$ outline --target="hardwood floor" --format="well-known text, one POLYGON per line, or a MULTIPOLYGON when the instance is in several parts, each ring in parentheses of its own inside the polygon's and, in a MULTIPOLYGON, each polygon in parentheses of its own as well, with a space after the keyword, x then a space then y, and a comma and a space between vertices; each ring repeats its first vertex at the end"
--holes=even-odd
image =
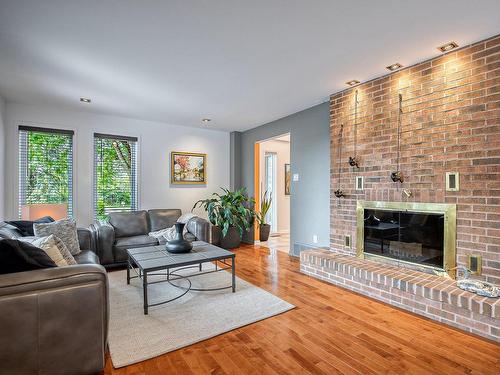
POLYGON ((120 369, 113 369, 111 361, 108 357, 104 374, 124 374, 131 375, 156 374, 366 374, 500 374, 500 345, 485 340, 403 311, 312 278, 299 273, 299 261, 282 252, 256 246, 245 246, 236 250, 238 276, 298 306, 294 310, 247 326, 159 357, 120 369))

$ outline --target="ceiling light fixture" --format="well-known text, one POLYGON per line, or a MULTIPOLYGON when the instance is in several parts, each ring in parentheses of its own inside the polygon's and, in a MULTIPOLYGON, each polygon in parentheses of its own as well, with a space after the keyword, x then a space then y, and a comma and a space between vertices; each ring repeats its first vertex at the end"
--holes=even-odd
POLYGON ((352 86, 356 85, 360 83, 360 81, 356 80, 351 80, 345 83, 348 84, 346 85, 352 86))
POLYGON ((392 64, 386 67, 386 69, 391 70, 389 71, 394 71, 399 69, 403 67, 403 65, 399 63, 395 63, 393 64, 392 64))
POLYGON ((89 98, 81 97, 80 100, 81 102, 86 103, 91 103, 91 99, 89 98))
POLYGON ((458 47, 458 45, 456 42, 452 41, 450 42, 445 44, 439 47, 438 46, 438 51, 439 50, 444 53, 449 51, 458 47))
POLYGON ((203 123, 207 123, 211 121, 212 120, 208 118, 204 118, 201 120, 203 123))

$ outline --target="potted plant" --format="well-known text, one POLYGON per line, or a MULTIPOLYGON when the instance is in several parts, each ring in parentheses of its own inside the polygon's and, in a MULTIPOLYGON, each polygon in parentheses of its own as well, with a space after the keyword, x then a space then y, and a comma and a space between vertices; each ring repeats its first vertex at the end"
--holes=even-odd
POLYGON ((229 249, 239 247, 243 234, 251 228, 255 214, 253 207, 255 203, 253 199, 248 197, 245 188, 232 192, 227 189, 221 188, 225 194, 213 193, 211 198, 197 201, 192 208, 194 209, 199 206, 207 211, 208 219, 215 227, 215 231, 212 232, 213 237, 212 242, 219 245, 224 248, 229 249), (220 239, 214 238, 219 235, 220 239))
POLYGON ((259 224, 259 237, 260 241, 267 241, 269 237, 271 226, 267 222, 266 216, 271 206, 272 202, 272 197, 270 192, 269 195, 267 189, 263 194, 261 198, 260 205, 260 212, 256 212, 256 219, 259 224))

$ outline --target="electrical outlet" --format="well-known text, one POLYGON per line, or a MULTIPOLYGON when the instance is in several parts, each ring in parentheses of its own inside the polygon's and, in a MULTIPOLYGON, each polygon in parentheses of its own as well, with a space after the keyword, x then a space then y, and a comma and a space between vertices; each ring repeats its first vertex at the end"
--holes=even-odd
POLYGON ((313 243, 316 243, 314 244, 318 243, 318 236, 317 235, 313 235, 313 243))
POLYGON ((351 248, 351 236, 349 235, 345 235, 344 242, 344 246, 347 248, 351 248))
POLYGON ((474 255, 471 254, 467 255, 467 263, 468 267, 467 267, 471 272, 474 275, 481 275, 482 271, 482 257, 478 255, 474 255))
POLYGON ((355 189, 358 190, 363 190, 364 188, 364 180, 363 176, 356 176, 356 184, 355 189))
POLYGON ((459 173, 457 172, 446 172, 446 181, 445 179, 446 185, 446 190, 449 191, 459 191, 459 173))

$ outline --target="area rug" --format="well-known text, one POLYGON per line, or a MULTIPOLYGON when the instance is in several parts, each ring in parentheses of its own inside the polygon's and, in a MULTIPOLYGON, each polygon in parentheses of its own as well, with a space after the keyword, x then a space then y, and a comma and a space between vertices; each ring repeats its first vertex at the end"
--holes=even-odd
MULTIPOLYGON (((111 357, 114 367, 118 368, 158 356, 166 353, 287 311, 295 307, 291 304, 258 287, 236 277, 236 292, 232 294, 231 289, 209 292, 199 292, 191 291, 182 297, 170 303, 150 308, 148 316, 143 314, 143 297, 140 279, 132 279, 130 285, 126 285, 126 271, 109 272, 110 321, 108 342, 111 357)), ((214 288, 230 285, 232 276, 229 272, 223 271, 190 278, 193 288, 214 288)), ((179 289, 167 283, 159 283, 148 286, 149 304, 172 298, 179 295, 179 289)), ((176 281, 179 286, 185 285, 185 281, 176 281)), ((190 275, 190 270, 184 270, 183 275, 190 275)), ((148 281, 154 281, 153 277, 148 277, 148 281)))

